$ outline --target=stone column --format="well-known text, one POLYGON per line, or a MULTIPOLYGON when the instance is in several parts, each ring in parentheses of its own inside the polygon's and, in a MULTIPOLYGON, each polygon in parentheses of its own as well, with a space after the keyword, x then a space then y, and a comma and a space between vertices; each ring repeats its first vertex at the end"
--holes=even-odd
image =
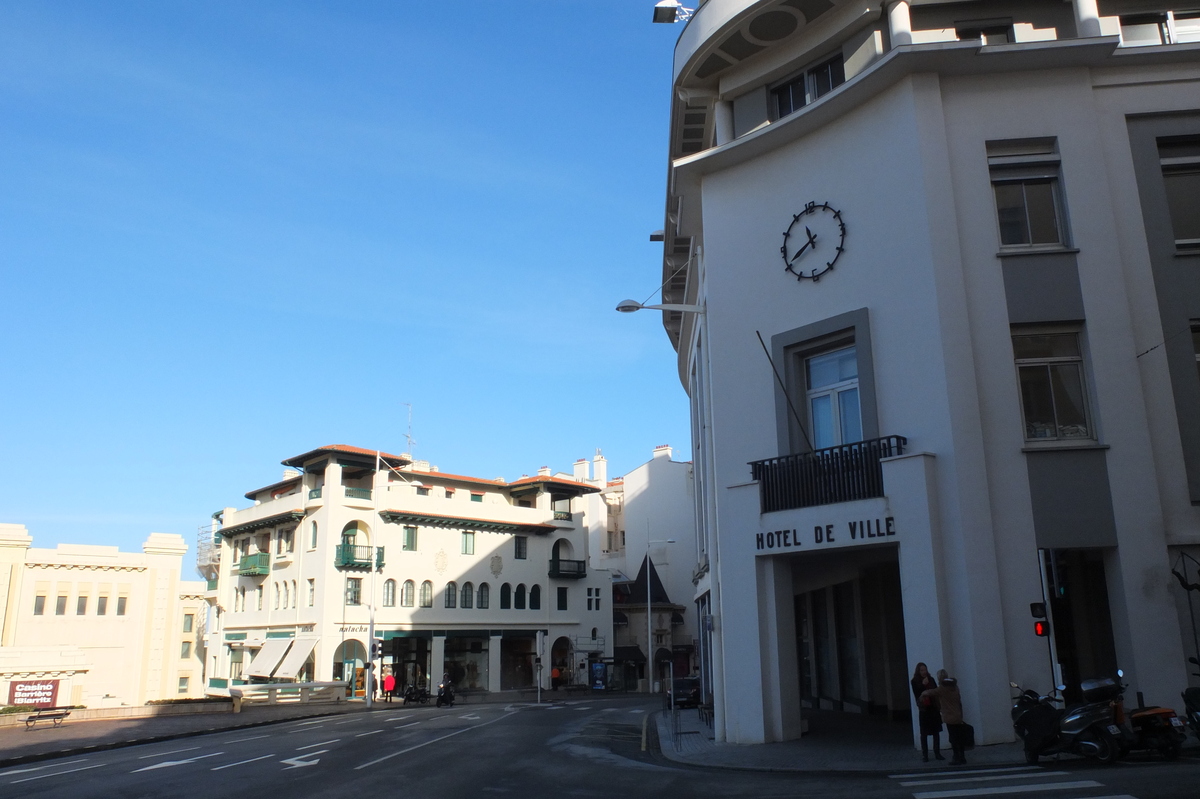
MULTIPOLYGON (((732 102, 719 100, 714 103, 714 119, 717 147, 725 144, 735 139, 732 102)), ((670 454, 668 450, 667 457, 670 454)))
POLYGON ((502 649, 502 635, 493 633, 489 638, 488 688, 489 692, 497 692, 501 691, 502 649))
POLYGON ((888 15, 890 48, 913 44, 909 3, 907 0, 901 0, 888 6, 888 15))
POLYGON ((1097 37, 1102 35, 1097 0, 1072 0, 1073 7, 1077 24, 1077 37, 1097 37))

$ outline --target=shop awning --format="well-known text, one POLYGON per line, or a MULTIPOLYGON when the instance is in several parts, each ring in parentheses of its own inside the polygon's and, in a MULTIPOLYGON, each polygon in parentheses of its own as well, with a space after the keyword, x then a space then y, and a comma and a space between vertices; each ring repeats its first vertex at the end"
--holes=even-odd
POLYGON ((644 663, 646 659, 644 654, 639 646, 615 646, 613 652, 613 659, 618 662, 622 661, 636 663, 644 663))
POLYGON ((627 616, 624 612, 614 611, 613 614, 613 622, 614 626, 628 625, 629 621, 627 616))
POLYGON ((274 675, 276 679, 294 680, 303 667, 309 656, 315 647, 317 639, 296 639, 274 675))
POLYGON ((289 647, 292 643, 292 639, 267 639, 254 657, 247 670, 247 676, 254 677, 269 678, 273 673, 289 647))

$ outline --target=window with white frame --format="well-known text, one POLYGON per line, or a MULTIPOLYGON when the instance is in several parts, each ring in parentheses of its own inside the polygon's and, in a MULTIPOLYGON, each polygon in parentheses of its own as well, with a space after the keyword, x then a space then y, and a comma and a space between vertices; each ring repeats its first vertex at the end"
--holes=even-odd
POLYGON ((1200 252, 1200 137, 1159 139, 1158 147, 1171 224, 1177 250, 1183 252, 1200 252))
POLYGON ((471 582, 467 582, 462 586, 461 593, 461 599, 460 604, 463 609, 472 609, 474 602, 474 587, 471 582))
POLYGON ((1013 332, 1012 341, 1019 382, 1026 439, 1030 441, 1074 440, 1092 438, 1086 394, 1083 359, 1079 331, 1013 332))
POLYGON ((433 605, 433 594, 432 583, 429 581, 424 581, 420 587, 420 607, 425 608, 431 608, 433 605))
POLYGON ((1060 162, 1056 138, 1048 138, 990 141, 986 143, 989 168, 996 207, 1001 250, 1018 251, 1025 249, 1066 246, 1065 215, 1060 176, 1060 162))
POLYGON ((396 595, 396 584, 394 580, 389 579, 384 582, 382 604, 385 607, 391 607, 395 606, 396 595))
POLYGON ((1183 11, 1169 11, 1154 13, 1124 15, 1120 16, 1120 33, 1122 44, 1126 46, 1143 46, 1195 42, 1200 41, 1200 11, 1194 9, 1183 11))
POLYGON ((309 578, 307 582, 308 584, 308 607, 315 607, 315 578, 309 578))
POLYGON ((458 588, 456 582, 452 581, 447 583, 444 594, 444 604, 445 608, 450 609, 456 608, 458 595, 458 588))
POLYGON ((362 578, 346 578, 345 604, 351 606, 357 606, 361 604, 362 578))
POLYGON ((490 586, 486 582, 479 585, 477 599, 477 607, 480 609, 489 609, 490 603, 490 586))
POLYGON ((514 536, 514 559, 527 559, 527 554, 528 540, 527 536, 514 536))
POLYGON ((415 584, 413 580, 407 580, 402 584, 401 595, 401 607, 414 607, 415 584))
POLYGON ((845 72, 842 54, 838 54, 806 69, 799 74, 782 82, 771 88, 772 110, 775 120, 789 115, 828 93, 845 82, 845 72))
POLYGON ((463 555, 473 555, 475 551, 475 533, 473 532, 466 531, 462 533, 461 540, 461 550, 463 555))
POLYGON ((862 429, 856 348, 852 344, 805 358, 806 402, 808 407, 812 447, 817 450, 862 441, 862 429))
POLYGON ((417 526, 405 526, 403 532, 402 551, 417 551, 417 526))

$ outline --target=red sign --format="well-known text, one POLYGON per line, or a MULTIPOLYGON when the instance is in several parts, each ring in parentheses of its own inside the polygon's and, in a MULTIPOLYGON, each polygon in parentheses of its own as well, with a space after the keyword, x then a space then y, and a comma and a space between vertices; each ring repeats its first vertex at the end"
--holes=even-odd
POLYGON ((10 685, 8 704, 45 707, 55 707, 57 703, 57 697, 60 680, 11 680, 10 685))

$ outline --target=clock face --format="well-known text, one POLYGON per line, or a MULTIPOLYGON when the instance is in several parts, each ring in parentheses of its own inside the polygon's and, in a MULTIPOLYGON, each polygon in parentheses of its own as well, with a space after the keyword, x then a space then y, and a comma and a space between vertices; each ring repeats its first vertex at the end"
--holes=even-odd
POLYGON ((783 235, 783 244, 781 251, 786 271, 800 280, 809 279, 815 281, 832 269, 843 251, 846 228, 839 211, 826 203, 809 202, 802 211, 794 215, 791 223, 783 235))

